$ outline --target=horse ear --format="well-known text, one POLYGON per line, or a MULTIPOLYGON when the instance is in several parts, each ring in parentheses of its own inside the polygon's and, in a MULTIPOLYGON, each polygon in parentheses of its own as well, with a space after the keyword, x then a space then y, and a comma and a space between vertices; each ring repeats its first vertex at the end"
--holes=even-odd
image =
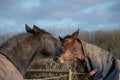
POLYGON ((36 33, 32 30, 34 29, 31 29, 26 23, 25 26, 26 32, 28 32, 34 34, 36 33))
POLYGON ((29 32, 31 29, 26 23, 25 26, 26 32, 29 32))
POLYGON ((78 30, 74 32, 71 36, 72 36, 72 38, 76 39, 77 38, 79 33, 79 28, 78 30))
POLYGON ((36 33, 41 33, 41 32, 40 28, 35 25, 33 25, 33 29, 35 32, 36 33))
POLYGON ((63 39, 60 35, 59 37, 59 38, 62 43, 63 39))

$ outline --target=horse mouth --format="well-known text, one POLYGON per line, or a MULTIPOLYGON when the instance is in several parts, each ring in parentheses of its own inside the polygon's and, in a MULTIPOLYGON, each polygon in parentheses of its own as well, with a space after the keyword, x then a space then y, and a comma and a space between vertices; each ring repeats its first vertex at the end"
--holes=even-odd
POLYGON ((62 59, 60 60, 57 61, 61 63, 62 63, 66 62, 62 59))
POLYGON ((64 63, 65 62, 61 57, 57 57, 53 59, 54 61, 60 63, 64 63))

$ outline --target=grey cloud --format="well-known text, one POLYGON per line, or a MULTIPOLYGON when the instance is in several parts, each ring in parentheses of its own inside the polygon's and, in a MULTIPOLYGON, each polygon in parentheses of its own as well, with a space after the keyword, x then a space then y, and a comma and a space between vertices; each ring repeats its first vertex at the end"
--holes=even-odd
MULTIPOLYGON (((104 25, 108 26, 108 24, 118 24, 120 20, 120 1, 118 0, 116 0, 115 4, 109 8, 108 8, 104 10, 96 10, 90 13, 85 13, 81 14, 79 13, 88 8, 93 7, 108 1, 113 1, 111 0, 32 0, 34 1, 38 1, 38 4, 32 3, 37 6, 29 6, 29 4, 26 4, 30 2, 30 0, 0 0, 0 19, 6 19, 11 20, 16 22, 16 25, 14 26, 18 25, 23 26, 22 28, 25 26, 23 25, 27 23, 31 25, 32 25, 36 23, 37 21, 41 19, 42 20, 47 20, 51 19, 53 20, 60 21, 65 18, 68 19, 72 19, 73 21, 78 23, 78 27, 83 25, 84 26, 86 26, 86 28, 95 28, 91 26, 94 26, 104 25)), ((70 25, 62 25, 67 27, 70 25)), ((4 25, 4 27, 10 25, 6 24, 8 25, 4 25)), ((15 25, 11 25, 9 26, 13 26, 15 25)), ((55 24, 58 26, 60 25, 55 24)), ((5 24, 4 22, 3 24, 5 24)), ((85 27, 81 27, 83 28, 85 27)))
POLYGON ((23 0, 19 1, 19 2, 15 0, 9 1, 10 0, 6 0, 0 3, 3 5, 1 5, 1 9, 3 14, 1 14, 5 17, 9 17, 13 18, 14 17, 18 17, 19 20, 19 16, 22 17, 22 16, 25 17, 32 19, 45 18, 50 18, 48 17, 52 18, 59 19, 66 17, 70 17, 71 18, 76 16, 79 14, 77 14, 79 10, 84 9, 86 7, 88 7, 97 3, 99 3, 99 0, 87 0, 89 1, 83 0, 73 0, 75 1, 71 0, 43 0, 39 1, 43 4, 40 6, 36 7, 32 7, 25 9, 27 8, 21 7, 20 3, 23 4, 24 4, 24 1, 26 0, 23 0), (7 13, 9 14, 4 14, 7 13))

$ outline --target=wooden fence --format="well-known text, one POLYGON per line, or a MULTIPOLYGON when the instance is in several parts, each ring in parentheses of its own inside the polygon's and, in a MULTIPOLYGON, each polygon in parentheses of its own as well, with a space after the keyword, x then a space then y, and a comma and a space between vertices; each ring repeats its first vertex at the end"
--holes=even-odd
POLYGON ((27 73, 32 73, 30 72, 35 73, 56 73, 60 74, 61 73, 65 74, 65 75, 54 77, 47 78, 41 79, 23 79, 26 80, 50 80, 59 79, 64 77, 68 77, 68 80, 72 80, 72 75, 79 75, 77 74, 82 75, 87 75, 84 73, 75 73, 71 71, 71 69, 68 70, 68 71, 54 70, 44 70, 34 69, 30 69, 32 70, 28 70, 27 73))

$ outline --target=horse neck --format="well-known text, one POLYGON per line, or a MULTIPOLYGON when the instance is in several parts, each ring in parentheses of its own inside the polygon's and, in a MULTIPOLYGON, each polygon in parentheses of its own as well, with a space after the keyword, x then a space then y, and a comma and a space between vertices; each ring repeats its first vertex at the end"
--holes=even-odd
MULTIPOLYGON (((24 75, 27 69, 37 53, 38 53, 36 49, 39 47, 36 45, 39 45, 36 40, 33 40, 29 39, 31 40, 26 40, 22 41, 18 39, 23 38, 20 36, 20 38, 19 37, 14 40, 15 39, 13 39, 6 44, 4 47, 4 44, 2 48, 0 48, 1 53, 3 53, 16 67, 20 72, 23 76, 24 75)), ((28 36, 27 34, 26 36, 28 36)))

